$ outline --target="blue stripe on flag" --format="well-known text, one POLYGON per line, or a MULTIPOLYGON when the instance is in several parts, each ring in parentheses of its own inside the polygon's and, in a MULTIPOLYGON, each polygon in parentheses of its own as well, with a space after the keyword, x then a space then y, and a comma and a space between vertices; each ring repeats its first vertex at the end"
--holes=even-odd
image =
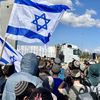
POLYGON ((65 5, 50 5, 50 6, 43 4, 36 3, 31 1, 32 0, 15 0, 15 3, 20 4, 21 4, 34 7, 42 11, 55 13, 59 13, 63 10, 69 9, 69 7, 65 5))
MULTIPOLYGON (((7 43, 5 43, 5 47, 9 49, 11 51, 17 55, 16 52, 12 49, 11 48, 7 43)), ((0 40, 2 43, 3 45, 4 40, 0 38, 0 40)))
POLYGON ((50 32, 47 37, 39 34, 27 29, 21 28, 17 28, 10 26, 8 26, 7 30, 7 34, 8 33, 18 36, 17 35, 21 36, 19 35, 26 37, 30 39, 36 39, 34 38, 39 39, 44 43, 47 43, 48 42, 51 35, 50 32))
POLYGON ((10 63, 3 58, 0 58, 0 62, 4 62, 2 63, 7 64, 10 63))

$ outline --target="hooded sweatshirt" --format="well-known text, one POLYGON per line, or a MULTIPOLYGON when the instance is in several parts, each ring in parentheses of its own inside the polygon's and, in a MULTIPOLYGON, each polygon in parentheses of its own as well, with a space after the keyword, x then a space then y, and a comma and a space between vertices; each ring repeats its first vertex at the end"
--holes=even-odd
POLYGON ((22 58, 20 68, 21 66, 21 72, 12 74, 7 80, 4 90, 2 98, 2 100, 16 100, 15 89, 16 84, 20 82, 21 81, 25 81, 33 83, 36 87, 41 87, 42 85, 42 80, 36 76, 34 75, 37 75, 38 71, 38 60, 35 54, 31 53, 29 53, 25 54, 22 58))
POLYGON ((27 53, 29 54, 25 54, 22 58, 21 62, 21 66, 19 67, 21 67, 21 71, 24 72, 31 74, 36 76, 38 73, 38 68, 39 62, 35 54, 31 53, 27 53))

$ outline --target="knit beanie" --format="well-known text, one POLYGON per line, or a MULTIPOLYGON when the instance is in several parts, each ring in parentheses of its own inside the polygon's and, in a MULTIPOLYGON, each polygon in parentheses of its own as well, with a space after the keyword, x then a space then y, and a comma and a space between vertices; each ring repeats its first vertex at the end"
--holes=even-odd
POLYGON ((60 64, 61 62, 62 61, 58 58, 55 58, 54 62, 57 64, 60 64))
POLYGON ((71 76, 77 78, 81 76, 81 74, 79 70, 75 69, 73 70, 72 71, 71 76))
POLYGON ((77 69, 73 69, 71 73, 71 76, 76 78, 81 76, 81 74, 79 70, 77 69))
POLYGON ((28 82, 24 81, 20 81, 20 82, 16 84, 15 88, 15 92, 16 96, 18 96, 22 94, 26 89, 28 86, 28 82))
POLYGON ((80 68, 80 62, 77 60, 75 60, 74 63, 74 67, 76 68, 80 68))
POLYGON ((62 68, 58 65, 53 65, 51 71, 54 73, 59 73, 61 69, 62 68))

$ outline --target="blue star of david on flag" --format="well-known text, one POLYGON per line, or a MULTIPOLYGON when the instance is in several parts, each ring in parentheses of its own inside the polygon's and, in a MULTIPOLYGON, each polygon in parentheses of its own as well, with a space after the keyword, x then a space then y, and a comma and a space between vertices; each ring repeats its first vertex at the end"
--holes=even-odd
POLYGON ((43 28, 44 29, 48 30, 47 29, 47 25, 50 21, 50 19, 47 19, 45 14, 44 12, 41 16, 35 15, 35 20, 32 21, 32 23, 36 25, 37 29, 37 31, 38 31, 43 28), (41 21, 42 21, 42 22, 38 22, 41 21), (43 21, 44 21, 45 22, 43 22, 43 21))
POLYGON ((16 61, 17 61, 15 57, 16 56, 10 56, 11 61, 14 63, 16 61))

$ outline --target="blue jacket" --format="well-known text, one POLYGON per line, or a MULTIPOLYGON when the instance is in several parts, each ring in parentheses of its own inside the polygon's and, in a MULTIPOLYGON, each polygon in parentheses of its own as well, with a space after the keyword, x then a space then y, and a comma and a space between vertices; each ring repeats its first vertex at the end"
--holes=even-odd
POLYGON ((3 92, 2 100, 16 100, 15 92, 15 88, 16 84, 20 82, 21 81, 27 81, 32 83, 37 87, 41 87, 42 85, 42 80, 36 76, 35 76, 37 72, 38 68, 38 60, 34 54, 33 53, 29 53, 27 54, 22 57, 21 66, 20 65, 21 69, 21 72, 17 73, 15 73, 8 78, 3 92))

